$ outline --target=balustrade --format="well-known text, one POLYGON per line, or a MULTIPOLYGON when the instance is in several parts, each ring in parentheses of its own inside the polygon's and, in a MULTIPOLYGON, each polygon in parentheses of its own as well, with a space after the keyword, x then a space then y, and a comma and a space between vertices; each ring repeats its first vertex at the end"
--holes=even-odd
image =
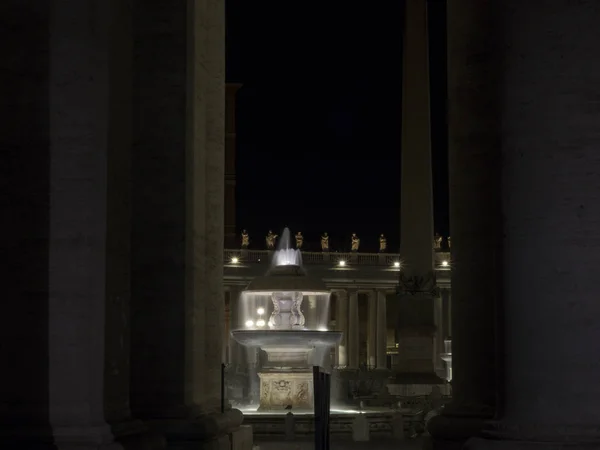
MULTIPOLYGON (((304 265, 331 265, 343 267, 351 267, 352 265, 369 266, 386 266, 400 270, 402 259, 400 254, 396 253, 327 252, 306 252, 302 251, 302 260, 304 265)), ((270 257, 273 251, 263 250, 224 249, 224 260, 226 265, 245 264, 266 264, 270 262, 270 257)), ((440 251, 435 253, 436 268, 442 270, 450 270, 450 253, 440 251)))

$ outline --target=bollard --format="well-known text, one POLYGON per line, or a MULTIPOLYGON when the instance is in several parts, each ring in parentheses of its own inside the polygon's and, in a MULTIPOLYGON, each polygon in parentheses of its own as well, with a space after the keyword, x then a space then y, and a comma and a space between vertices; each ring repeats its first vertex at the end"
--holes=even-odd
POLYGON ((352 429, 353 441, 369 441, 370 435, 369 424, 368 419, 366 414, 358 414, 355 418, 353 422, 352 429))
POLYGON ((290 441, 296 440, 295 439, 295 419, 293 414, 291 411, 286 414, 285 419, 285 440, 290 441))
POLYGON ((397 440, 405 440, 404 422, 404 418, 401 412, 398 411, 393 414, 392 419, 392 428, 393 438, 397 440))

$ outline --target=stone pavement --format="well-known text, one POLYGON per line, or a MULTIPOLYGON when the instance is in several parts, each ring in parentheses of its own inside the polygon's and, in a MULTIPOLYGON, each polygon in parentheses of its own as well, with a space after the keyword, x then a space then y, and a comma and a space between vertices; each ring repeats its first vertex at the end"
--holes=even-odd
MULTIPOLYGON (((376 439, 366 442, 354 442, 350 440, 331 440, 331 450, 421 450, 423 447, 423 440, 419 438, 410 440, 400 441, 389 439, 376 439)), ((304 441, 261 441, 255 442, 256 450, 314 450, 314 442, 304 441)))

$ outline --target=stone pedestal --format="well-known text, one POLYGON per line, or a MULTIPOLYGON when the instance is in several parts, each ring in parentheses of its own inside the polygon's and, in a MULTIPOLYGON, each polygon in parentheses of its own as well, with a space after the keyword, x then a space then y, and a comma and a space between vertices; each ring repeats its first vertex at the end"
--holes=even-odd
POLYGON ((271 411, 274 410, 281 410, 291 406, 293 411, 298 410, 311 410, 313 407, 313 372, 292 372, 288 373, 274 372, 263 372, 259 373, 260 383, 260 401, 259 410, 271 411))

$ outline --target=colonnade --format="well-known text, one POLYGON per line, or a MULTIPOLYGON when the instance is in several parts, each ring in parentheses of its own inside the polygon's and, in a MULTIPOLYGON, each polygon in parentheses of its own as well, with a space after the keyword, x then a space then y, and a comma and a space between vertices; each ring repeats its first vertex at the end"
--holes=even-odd
POLYGON ((367 358, 364 362, 373 368, 382 369, 387 368, 387 323, 386 300, 386 290, 366 290, 348 289, 348 290, 334 290, 336 306, 335 317, 336 324, 335 329, 344 333, 342 341, 336 350, 336 357, 335 366, 357 369, 361 363, 360 358, 359 323, 359 314, 358 295, 363 292, 367 294, 368 307, 367 344, 367 358))

